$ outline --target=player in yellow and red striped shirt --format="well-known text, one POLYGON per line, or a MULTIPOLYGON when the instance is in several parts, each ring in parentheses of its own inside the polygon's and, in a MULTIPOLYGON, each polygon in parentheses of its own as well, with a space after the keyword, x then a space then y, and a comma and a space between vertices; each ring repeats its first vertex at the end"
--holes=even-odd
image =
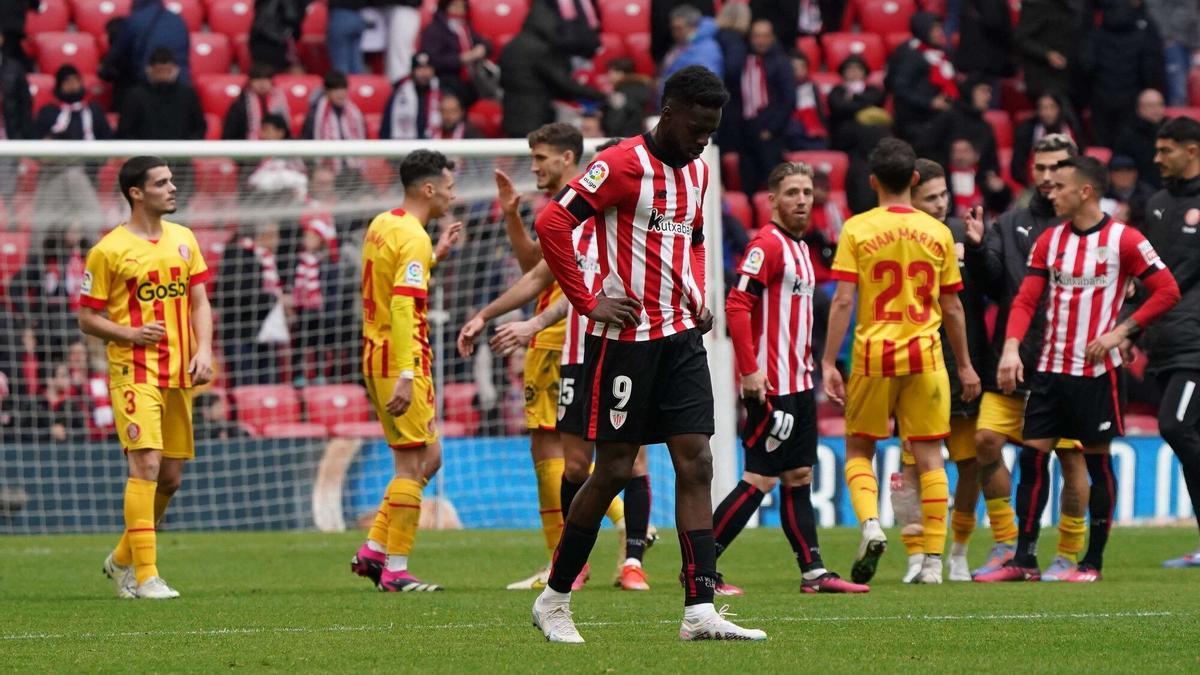
POLYGON ((212 377, 212 314, 204 283, 210 275, 194 235, 187 228, 161 219, 176 210, 176 190, 168 165, 159 158, 142 156, 127 161, 119 172, 120 189, 131 207, 130 219, 107 234, 90 250, 81 287, 79 319, 82 332, 106 340, 110 372, 110 390, 118 435, 127 456, 129 472, 124 501, 126 533, 104 564, 104 571, 115 582, 118 596, 161 599, 179 596, 157 574, 155 528, 181 481, 184 463, 194 457, 190 387, 207 383, 212 377))

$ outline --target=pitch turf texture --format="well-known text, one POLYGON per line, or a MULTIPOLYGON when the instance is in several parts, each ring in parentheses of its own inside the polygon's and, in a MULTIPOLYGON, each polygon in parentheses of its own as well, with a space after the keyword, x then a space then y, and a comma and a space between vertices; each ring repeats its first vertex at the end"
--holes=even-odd
MULTIPOLYGON (((596 572, 587 589, 575 595, 575 613, 587 645, 549 645, 529 623, 534 592, 504 591, 505 584, 531 572, 540 561, 541 534, 533 531, 420 532, 413 570, 449 588, 441 593, 383 595, 349 572, 347 562, 361 540, 361 533, 161 533, 160 570, 183 597, 172 601, 118 601, 99 568, 116 536, 3 537, 0 542, 0 669, 23 672, 285 670, 440 672, 869 672, 911 670, 951 672, 1197 672, 1200 668, 1200 570, 1162 570, 1160 561, 1186 551, 1196 542, 1192 529, 1118 529, 1111 538, 1104 581, 1096 585, 1036 584, 909 586, 899 583, 905 556, 895 531, 871 593, 864 596, 802 595, 785 538, 775 529, 747 530, 720 562, 728 578, 746 588, 745 597, 728 599, 737 621, 768 631, 767 643, 680 643, 677 638, 681 593, 676 580, 680 557, 671 531, 647 555, 651 592, 622 592, 608 586, 616 558, 613 532, 604 532, 595 552, 596 572)), ((822 530, 824 559, 846 572, 858 541, 855 529, 822 530)), ((972 564, 980 563, 991 541, 980 531, 973 542, 972 564)), ((1057 534, 1051 529, 1042 548, 1051 552, 1057 534)))

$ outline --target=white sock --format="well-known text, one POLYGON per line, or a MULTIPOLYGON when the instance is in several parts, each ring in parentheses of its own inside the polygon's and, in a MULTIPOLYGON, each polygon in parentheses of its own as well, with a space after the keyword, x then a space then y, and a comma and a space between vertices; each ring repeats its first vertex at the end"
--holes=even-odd
POLYGON ((407 570, 407 556, 399 555, 387 555, 386 570, 390 572, 402 572, 407 570))
POLYGON ((546 586, 539 597, 538 601, 543 604, 570 604, 571 592, 561 593, 554 590, 550 587, 546 586))
POLYGON ((703 603, 685 607, 684 619, 688 621, 695 621, 706 617, 716 613, 716 611, 713 603, 703 603))
POLYGON ((626 558, 622 566, 631 566, 639 568, 643 567, 641 561, 633 558, 626 558))
POLYGON ((968 549, 968 544, 962 544, 954 542, 952 546, 952 557, 966 557, 968 549))
POLYGON ((369 539, 365 542, 367 547, 370 551, 380 553, 386 553, 386 548, 384 545, 369 539))
POLYGON ((821 567, 823 568, 815 568, 809 571, 802 574, 802 578, 806 580, 813 580, 818 578, 828 573, 828 569, 821 567))
POLYGON ((916 554, 908 555, 908 564, 910 567, 916 565, 922 565, 925 558, 925 554, 921 553, 916 554))

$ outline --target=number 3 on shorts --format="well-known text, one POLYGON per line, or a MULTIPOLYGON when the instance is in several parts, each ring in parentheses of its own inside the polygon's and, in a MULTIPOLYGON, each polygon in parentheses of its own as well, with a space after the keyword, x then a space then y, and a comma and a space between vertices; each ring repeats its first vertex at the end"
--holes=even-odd
POLYGON ((123 392, 123 396, 126 402, 124 410, 125 414, 134 414, 136 410, 135 391, 128 389, 123 392))
POLYGON ((628 376, 620 375, 613 379, 612 393, 617 402, 613 409, 618 410, 623 410, 628 403, 632 393, 632 381, 628 376))

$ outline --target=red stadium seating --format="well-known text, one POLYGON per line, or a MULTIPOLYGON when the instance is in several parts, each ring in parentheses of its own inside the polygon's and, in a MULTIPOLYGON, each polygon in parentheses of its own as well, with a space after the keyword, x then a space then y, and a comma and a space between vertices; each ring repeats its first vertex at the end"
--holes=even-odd
POLYGON ((477 388, 475 384, 470 382, 448 383, 443 387, 444 405, 444 417, 447 422, 456 422, 464 425, 466 435, 475 435, 478 431, 480 420, 480 415, 475 403, 477 388))
POLYGON ((651 77, 655 75, 656 67, 650 52, 651 41, 650 33, 632 33, 625 36, 626 53, 634 60, 635 67, 638 73, 651 77))
POLYGON ((827 68, 835 72, 843 60, 854 53, 862 56, 872 70, 878 70, 884 67, 886 60, 886 52, 881 36, 871 33, 827 33, 822 36, 821 41, 827 68))
POLYGON ((232 51, 229 39, 220 33, 205 33, 193 32, 190 37, 190 48, 189 57, 192 75, 209 74, 228 74, 232 61, 232 51))
POLYGON ((95 37, 86 33, 42 33, 34 37, 37 53, 37 64, 40 71, 53 75, 59 67, 65 64, 75 65, 82 73, 93 73, 97 71, 99 62, 99 50, 95 37))
POLYGON ((32 108, 35 115, 43 106, 51 103, 55 100, 54 95, 54 90, 55 82, 53 74, 47 73, 29 73, 28 78, 29 88, 32 99, 32 108))
POLYGON ((70 22, 70 10, 66 0, 41 0, 37 9, 28 11, 26 15, 25 32, 27 36, 33 36, 47 32, 62 32, 67 30, 70 22))
POLYGON ((997 155, 1001 170, 1001 177, 1014 193, 1020 193, 1025 187, 1015 180, 1012 176, 1011 166, 1013 152, 1011 148, 998 148, 997 155))
POLYGON ((626 48, 623 40, 621 36, 613 33, 600 33, 601 48, 593 58, 593 65, 596 72, 602 74, 607 72, 609 63, 613 60, 626 57, 626 48))
POLYGON ((281 74, 275 76, 274 81, 275 86, 285 93, 289 106, 289 110, 292 115, 298 114, 303 115, 307 113, 313 94, 323 86, 321 77, 314 75, 303 75, 281 74))
POLYGON ((382 428, 378 421, 372 421, 368 422, 346 422, 335 424, 332 428, 332 436, 338 438, 359 438, 368 439, 381 438, 384 436, 382 428))
POLYGON ((365 422, 370 420, 371 405, 364 388, 356 383, 343 385, 322 385, 305 387, 301 391, 301 397, 306 412, 305 419, 310 422, 332 427, 340 422, 365 422))
POLYGON ((912 38, 912 34, 907 31, 890 33, 883 36, 886 51, 889 56, 898 48, 912 38))
POLYGON ((204 111, 218 116, 223 120, 229 107, 241 92, 246 80, 246 76, 228 74, 218 75, 198 75, 193 79, 204 111))
POLYGON ((650 34, 650 0, 602 0, 598 3, 602 30, 627 36, 635 34, 650 34))
POLYGON ((1167 118, 1182 117, 1189 117, 1197 121, 1200 121, 1200 106, 1192 107, 1181 106, 1179 107, 1167 107, 1165 110, 1165 114, 1167 118))
POLYGON ((203 193, 211 195, 231 195, 237 193, 238 189, 237 181, 238 175, 237 164, 232 159, 224 158, 197 158, 193 160, 194 180, 194 188, 197 193, 203 193))
POLYGON ((231 41, 240 35, 248 35, 254 16, 254 5, 253 0, 216 0, 209 6, 208 23, 211 30, 226 35, 231 41))
POLYGON ((363 171, 365 179, 375 187, 379 193, 383 193, 392 188, 395 182, 395 172, 392 163, 386 158, 382 157, 364 158, 365 169, 363 171))
POLYGON ((765 191, 760 191, 753 194, 752 201, 755 213, 755 218, 753 222, 746 225, 756 231, 766 226, 770 222, 772 214, 772 209, 769 199, 769 192, 765 191))
POLYGON ((821 64, 821 52, 819 43, 816 37, 810 36, 800 36, 796 42, 796 50, 807 58, 809 65, 810 74, 820 68, 821 64))
POLYGON ((132 0, 73 0, 72 12, 75 24, 79 31, 87 33, 100 40, 107 37, 106 24, 112 19, 129 15, 131 8, 132 0))
POLYGON ((883 36, 892 33, 900 33, 910 31, 910 19, 917 9, 913 0, 855 0, 860 9, 860 22, 863 31, 883 36))
POLYGON ((391 91, 390 83, 385 76, 360 74, 348 76, 350 98, 361 110, 365 114, 382 113, 386 107, 391 91))
POLYGON ((378 140, 380 136, 383 114, 364 114, 364 120, 367 132, 367 137, 372 140, 378 140))
POLYGON ((206 123, 206 129, 205 140, 221 140, 223 132, 223 118, 210 112, 205 112, 204 115, 206 123))
POLYGON ((991 127, 996 139, 997 148, 1012 148, 1014 137, 1014 131, 1011 119, 1006 111, 1000 110, 989 110, 984 113, 984 118, 991 127))
POLYGON ((487 138, 499 138, 502 134, 502 109, 499 102, 489 99, 480 99, 473 104, 468 111, 468 121, 487 138))
POLYGON ((330 69, 330 65, 325 34, 320 35, 302 35, 297 46, 301 63, 307 73, 322 75, 330 69))
POLYGON ((1084 154, 1094 158, 1107 165, 1113 154, 1111 149, 1109 148, 1098 146, 1089 146, 1084 150, 1084 154))
MULTIPOLYGON (((204 228, 194 227, 192 230, 204 258, 210 269, 217 265, 223 255, 225 248, 229 245, 233 235, 230 230, 223 228, 204 228)), ((192 204, 194 210, 195 204, 192 204)))
POLYGON ((306 13, 301 26, 301 35, 312 35, 319 36, 323 41, 326 37, 328 21, 328 6, 323 2, 311 2, 306 8, 306 13))
POLYGON ((721 154, 721 176, 722 182, 726 190, 735 191, 741 191, 742 187, 740 179, 740 164, 739 155, 735 152, 725 152, 721 154))
POLYGON ((512 36, 519 32, 522 24, 529 11, 529 0, 470 0, 470 15, 472 27, 483 37, 493 40, 498 36, 508 35, 512 36))
POLYGON ((755 222, 753 215, 753 211, 749 200, 743 192, 730 190, 723 193, 723 200, 731 215, 739 220, 744 228, 748 230, 754 227, 755 222))
POLYGON ((96 171, 96 193, 102 201, 114 201, 119 199, 119 171, 124 162, 124 158, 110 158, 96 171))
POLYGON ((1124 431, 1125 435, 1141 436, 1158 436, 1160 432, 1157 417, 1151 415, 1139 414, 1127 414, 1124 420, 1124 431))
POLYGON ((819 436, 840 437, 845 436, 845 421, 842 416, 835 417, 819 418, 817 423, 818 429, 819 436))
POLYGON ((849 166, 848 156, 844 152, 834 151, 816 150, 812 151, 799 151, 786 153, 786 158, 790 161, 804 162, 811 165, 815 171, 827 173, 830 177, 831 189, 837 191, 844 190, 846 174, 849 166))
POLYGON ((0 231, 0 287, 4 287, 11 278, 20 271, 24 265, 30 245, 30 236, 28 232, 15 231, 11 232, 0 231))
POLYGON ((286 385, 252 385, 234 388, 232 393, 237 412, 237 421, 244 423, 255 429, 260 430, 266 425, 300 423, 300 402, 293 387, 286 385))
POLYGON ((84 73, 83 78, 85 90, 85 94, 88 100, 97 103, 103 110, 110 111, 112 108, 113 90, 112 84, 101 79, 95 73, 84 73))
POLYGON ((439 0, 423 0, 420 6, 420 24, 422 31, 430 23, 439 3, 439 0))
POLYGON ((299 422, 300 423, 270 423, 263 425, 258 436, 266 438, 328 438, 328 430, 326 426, 319 424, 299 422))
POLYGON ((168 10, 180 16, 183 20, 189 32, 198 32, 203 24, 204 16, 204 10, 203 6, 199 0, 167 0, 164 4, 168 10))

